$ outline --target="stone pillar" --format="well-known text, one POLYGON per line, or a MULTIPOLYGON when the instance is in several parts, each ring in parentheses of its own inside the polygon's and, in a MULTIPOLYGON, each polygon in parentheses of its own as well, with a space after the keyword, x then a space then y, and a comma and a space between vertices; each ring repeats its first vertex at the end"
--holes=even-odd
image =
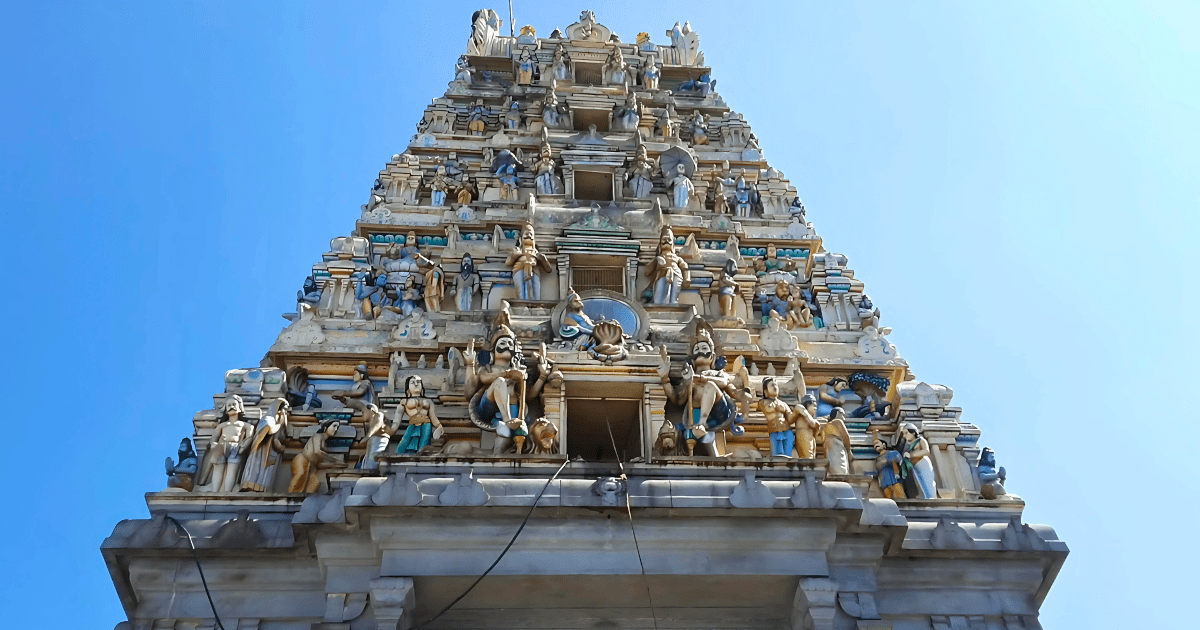
POLYGON ((648 457, 653 455, 653 445, 657 437, 659 430, 666 419, 665 409, 667 400, 664 387, 660 384, 645 384, 643 396, 643 446, 644 452, 648 457))
POLYGON ((383 577, 370 580, 369 584, 371 606, 375 616, 376 626, 379 630, 408 630, 412 627, 415 607, 415 597, 412 578, 407 577, 383 577))
POLYGON ((837 604, 837 583, 829 578, 817 577, 801 577, 795 597, 791 626, 791 630, 832 630, 837 604))
POLYGON ((560 298, 565 299, 569 292, 571 281, 571 271, 569 255, 561 254, 557 258, 557 262, 559 289, 560 298))
POLYGON ((628 257, 626 266, 625 297, 638 302, 637 290, 638 260, 636 257, 628 257))
POLYGON ((562 411, 565 407, 565 388, 561 386, 554 387, 546 386, 543 391, 544 411, 544 417, 558 428, 560 454, 566 454, 567 440, 566 424, 562 411))

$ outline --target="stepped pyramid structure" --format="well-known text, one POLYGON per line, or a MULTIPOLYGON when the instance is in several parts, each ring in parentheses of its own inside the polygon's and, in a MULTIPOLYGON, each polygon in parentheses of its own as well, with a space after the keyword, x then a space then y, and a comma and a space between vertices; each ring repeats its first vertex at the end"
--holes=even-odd
POLYGON ((427 107, 411 142, 382 169, 350 235, 335 237, 299 290, 297 309, 259 366, 231 370, 168 465, 168 488, 146 495, 151 518, 122 521, 101 547, 132 630, 488 629, 513 628, 1030 629, 1068 550, 1051 528, 1022 523, 1023 501, 1004 490, 1005 473, 945 387, 916 380, 844 256, 824 245, 789 179, 767 162, 747 122, 726 105, 689 24, 673 26, 660 44, 644 33, 625 43, 586 10, 573 25, 538 38, 532 26, 506 37, 493 10, 473 14, 471 33, 448 90, 427 107))

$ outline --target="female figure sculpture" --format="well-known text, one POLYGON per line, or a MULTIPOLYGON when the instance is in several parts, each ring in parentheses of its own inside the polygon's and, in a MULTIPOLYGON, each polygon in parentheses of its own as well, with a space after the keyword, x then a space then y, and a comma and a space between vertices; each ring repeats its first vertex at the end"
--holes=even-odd
POLYGON ((397 447, 397 452, 403 454, 418 453, 441 434, 442 426, 436 414, 434 402, 426 397, 422 379, 416 375, 410 375, 405 382, 405 398, 397 410, 397 417, 402 411, 408 418, 408 425, 397 447))
POLYGON ((274 401, 268 411, 259 421, 252 438, 242 477, 241 489, 245 491, 264 492, 273 488, 275 478, 276 468, 284 448, 281 438, 280 431, 285 428, 288 422, 289 403, 281 398, 274 401))
POLYGON ((834 407, 828 419, 821 423, 817 438, 819 443, 823 443, 828 461, 828 471, 830 474, 849 475, 849 452, 848 447, 850 440, 847 428, 844 421, 845 411, 840 407, 834 407))
POLYGON ((831 415, 833 408, 838 407, 842 407, 845 401, 841 398, 841 393, 849 387, 848 381, 844 378, 839 377, 835 377, 819 387, 818 394, 818 415, 823 417, 831 415))
POLYGON ((626 175, 632 197, 640 199, 647 198, 650 194, 652 186, 652 176, 655 165, 654 161, 648 158, 646 146, 642 145, 638 147, 636 155, 626 175))
POLYGON ((314 493, 319 489, 320 481, 318 473, 321 468, 337 467, 342 468, 346 467, 345 463, 335 461, 327 449, 327 441, 336 436, 341 424, 339 420, 328 420, 321 424, 319 429, 306 443, 300 453, 293 458, 291 465, 292 477, 288 488, 288 493, 314 493))
MULTIPOLYGON (((911 468, 913 478, 922 498, 929 499, 938 499, 935 472, 930 457, 930 448, 927 440, 923 437, 915 424, 907 421, 902 427, 901 432, 903 445, 901 449, 907 466, 911 468)), ((915 493, 908 498, 916 498, 915 493)))
POLYGON ((444 272, 440 264, 436 264, 425 274, 425 281, 424 300, 427 313, 433 313, 440 312, 441 303, 445 293, 444 282, 444 272))

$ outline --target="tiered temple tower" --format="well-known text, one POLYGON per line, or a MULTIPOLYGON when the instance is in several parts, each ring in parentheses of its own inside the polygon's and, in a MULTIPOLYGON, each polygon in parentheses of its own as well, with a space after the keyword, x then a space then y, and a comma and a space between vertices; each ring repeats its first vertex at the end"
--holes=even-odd
POLYGON ((471 34, 447 92, 428 105, 411 142, 382 169, 350 235, 335 237, 303 283, 296 311, 260 365, 230 371, 168 467, 168 489, 146 495, 151 518, 122 521, 101 548, 133 630, 234 629, 587 628, 1030 629, 1068 550, 1051 528, 1022 523, 1023 502, 1004 488, 1005 474, 944 386, 920 382, 898 354, 846 256, 825 247, 789 179, 767 162, 747 122, 725 104, 690 25, 675 25, 658 45, 644 32, 627 44, 585 11, 577 23, 539 38, 530 25, 507 37, 494 11, 473 14, 471 34), (520 534, 487 577, 447 610, 498 557, 519 530, 520 534))

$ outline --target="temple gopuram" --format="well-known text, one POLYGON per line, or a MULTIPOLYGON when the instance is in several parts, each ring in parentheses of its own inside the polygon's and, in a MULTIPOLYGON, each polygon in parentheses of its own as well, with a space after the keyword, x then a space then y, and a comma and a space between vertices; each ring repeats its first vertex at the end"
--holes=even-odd
POLYGON ((479 10, 445 93, 428 104, 412 138, 378 173, 353 226, 296 275, 297 307, 259 365, 230 369, 195 416, 167 466, 165 488, 146 495, 150 518, 121 521, 101 547, 126 615, 123 630, 702 629, 1018 630, 1039 628, 1038 610, 1069 551, 1051 528, 1022 522, 1023 501, 1005 489, 1006 473, 945 385, 921 382, 890 340, 885 318, 837 245, 823 243, 792 182, 768 162, 748 122, 728 106, 689 23, 624 41, 585 10, 575 23, 540 37, 531 25, 513 31, 492 10, 479 10))

